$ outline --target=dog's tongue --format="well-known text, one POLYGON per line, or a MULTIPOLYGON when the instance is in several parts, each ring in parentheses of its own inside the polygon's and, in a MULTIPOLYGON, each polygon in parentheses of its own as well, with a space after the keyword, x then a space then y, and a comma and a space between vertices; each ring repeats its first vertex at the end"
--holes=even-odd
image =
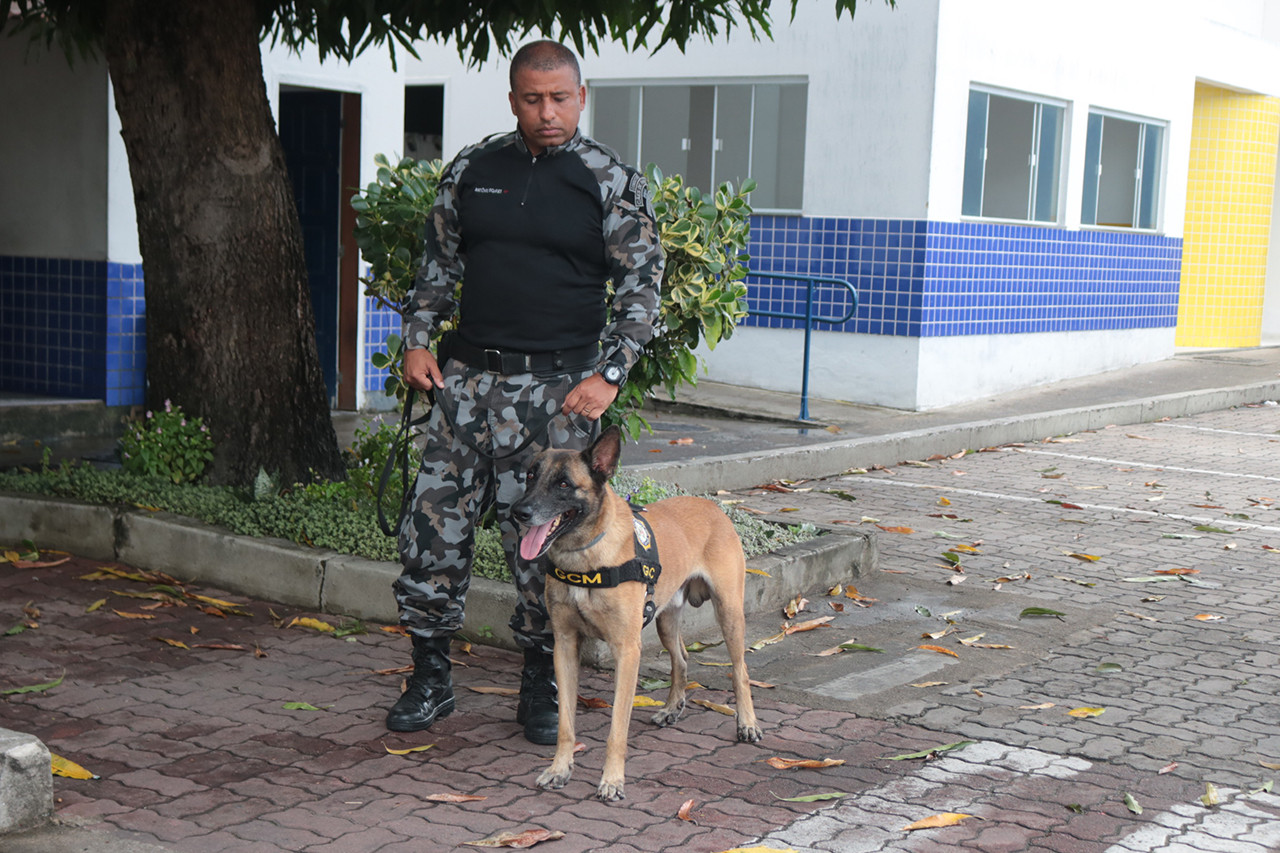
POLYGON ((555 522, 554 518, 547 523, 530 528, 520 540, 520 555, 525 561, 530 561, 538 557, 541 553, 548 534, 555 522))

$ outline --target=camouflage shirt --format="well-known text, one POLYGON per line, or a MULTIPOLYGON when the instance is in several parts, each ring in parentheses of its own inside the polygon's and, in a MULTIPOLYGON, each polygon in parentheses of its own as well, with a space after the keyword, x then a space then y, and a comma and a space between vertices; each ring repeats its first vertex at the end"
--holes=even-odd
POLYGON ((658 316, 663 259, 645 177, 619 161, 615 152, 577 132, 567 143, 532 156, 517 130, 484 140, 461 151, 443 174, 425 229, 426 252, 408 300, 403 337, 410 348, 427 347, 434 329, 460 309, 454 298, 455 284, 466 275, 460 306, 461 333, 474 345, 535 353, 602 341, 604 358, 631 368, 650 339, 658 316), (606 305, 606 286, 614 284, 612 306, 606 305))

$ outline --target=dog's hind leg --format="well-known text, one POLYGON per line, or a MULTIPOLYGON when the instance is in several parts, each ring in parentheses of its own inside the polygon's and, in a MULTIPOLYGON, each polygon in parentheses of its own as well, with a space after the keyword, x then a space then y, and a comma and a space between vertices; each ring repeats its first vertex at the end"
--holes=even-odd
POLYGON ((681 614, 681 606, 673 602, 657 616, 655 625, 659 638, 668 652, 671 662, 671 683, 665 706, 653 715, 652 722, 659 726, 669 726, 679 719, 686 707, 687 661, 687 653, 683 644, 680 628, 681 614))
POLYGON ((569 781, 572 773, 575 742, 575 718, 579 678, 579 637, 576 632, 555 632, 554 665, 557 679, 558 715, 558 736, 556 753, 552 765, 538 777, 536 784, 543 789, 560 789, 569 781))
POLYGON ((715 589, 713 598, 716 614, 732 665, 732 679, 736 706, 737 740, 753 744, 761 739, 762 733, 756 718, 745 660, 745 622, 742 584, 738 583, 736 590, 728 589, 715 589))

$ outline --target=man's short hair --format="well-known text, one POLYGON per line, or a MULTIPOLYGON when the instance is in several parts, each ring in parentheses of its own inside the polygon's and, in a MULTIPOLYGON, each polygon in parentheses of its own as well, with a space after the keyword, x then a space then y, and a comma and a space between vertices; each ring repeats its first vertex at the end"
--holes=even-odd
POLYGON ((577 58, 571 50, 556 42, 549 40, 539 40, 527 44, 521 47, 512 58, 509 74, 510 91, 515 92, 517 73, 523 70, 550 71, 569 66, 573 71, 578 85, 582 85, 581 72, 577 58))

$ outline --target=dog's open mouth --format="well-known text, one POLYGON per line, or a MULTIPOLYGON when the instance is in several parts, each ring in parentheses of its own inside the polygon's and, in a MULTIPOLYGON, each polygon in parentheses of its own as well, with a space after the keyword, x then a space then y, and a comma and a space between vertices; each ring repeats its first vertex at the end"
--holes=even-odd
POLYGON ((541 556, 546 552, 553 540, 567 529, 578 514, 576 510, 571 510, 553 518, 549 522, 529 528, 521 538, 519 551, 521 558, 527 561, 531 561, 541 556))

